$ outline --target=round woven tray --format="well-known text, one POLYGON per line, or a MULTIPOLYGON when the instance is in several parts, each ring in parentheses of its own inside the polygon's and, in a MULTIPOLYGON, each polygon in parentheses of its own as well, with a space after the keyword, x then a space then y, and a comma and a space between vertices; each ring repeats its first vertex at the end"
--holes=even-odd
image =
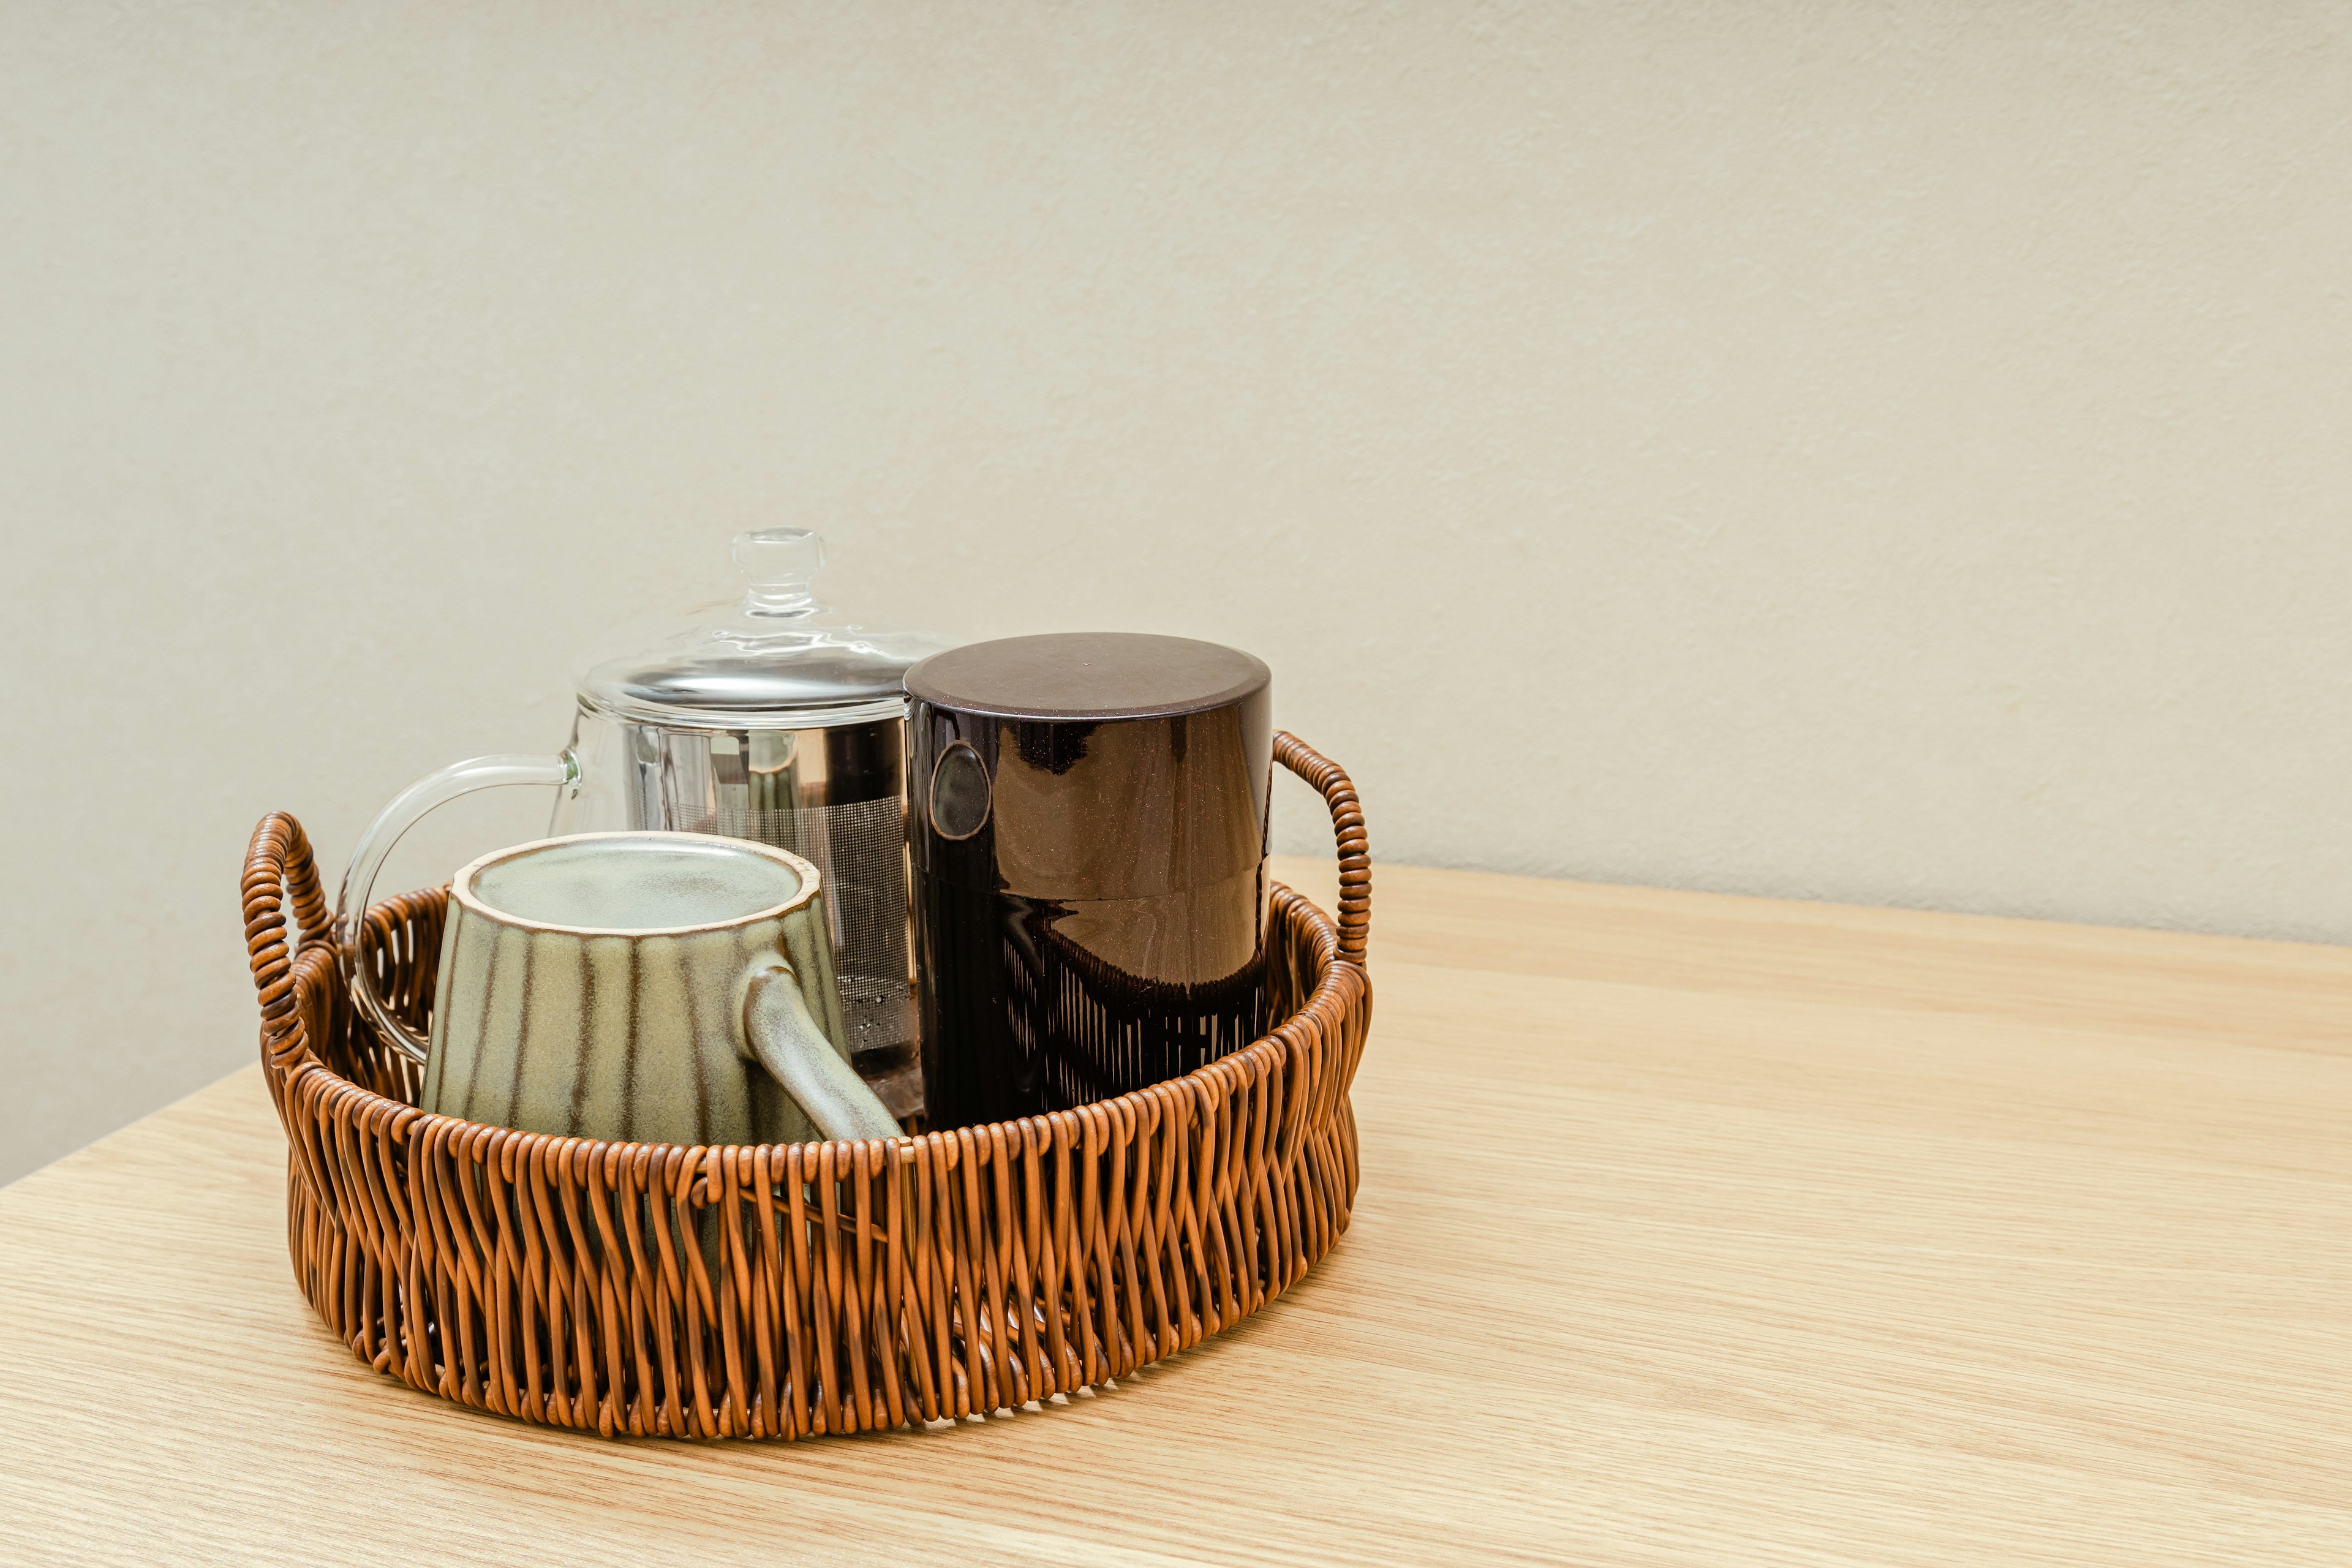
MULTIPOLYGON (((1349 1090, 1369 1026, 1369 862, 1361 813, 1346 773, 1286 733, 1276 736, 1276 757, 1326 795, 1339 837, 1339 922, 1279 885, 1271 899, 1273 1033, 1192 1074, 1105 1102, 1022 1121, 891 1140, 711 1148, 606 1142, 509 1131, 420 1111, 415 1068, 357 1019, 346 999, 310 847, 293 816, 273 813, 257 827, 242 879, 247 937, 260 1003, 263 1069, 289 1138, 289 1240, 298 1283, 320 1316, 365 1363, 442 1398, 533 1421, 614 1435, 785 1438, 887 1428, 1020 1405, 1129 1373, 1237 1323, 1300 1277, 1346 1229, 1359 1173, 1349 1090)), ((428 1022, 446 890, 431 889, 373 906, 362 948, 388 1002, 421 1029, 428 1022)))

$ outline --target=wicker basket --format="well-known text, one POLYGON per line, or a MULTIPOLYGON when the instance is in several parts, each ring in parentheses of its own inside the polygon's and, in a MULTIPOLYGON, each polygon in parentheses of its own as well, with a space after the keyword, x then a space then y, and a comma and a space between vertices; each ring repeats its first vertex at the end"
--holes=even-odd
MULTIPOLYGON (((289 1240, 299 1288, 328 1325, 374 1368, 452 1401, 531 1421, 614 1435, 785 1438, 887 1428, 1014 1406, 1129 1373, 1234 1325, 1298 1279, 1346 1229, 1359 1172, 1349 1089, 1366 1038, 1372 998, 1363 963, 1370 883, 1362 815, 1345 772, 1284 733, 1275 755, 1327 796, 1338 834, 1342 883, 1339 925, 1286 888, 1272 893, 1274 1033, 1189 1075, 1112 1100, 1023 1121, 886 1141, 688 1148, 559 1138, 476 1124, 416 1109, 416 1069, 358 1021, 344 994, 311 851, 297 821, 277 813, 257 826, 242 879, 267 1081, 289 1137, 289 1240)), ((446 889, 401 895, 370 910, 363 946, 386 1000, 421 1028, 428 1019, 446 889)))

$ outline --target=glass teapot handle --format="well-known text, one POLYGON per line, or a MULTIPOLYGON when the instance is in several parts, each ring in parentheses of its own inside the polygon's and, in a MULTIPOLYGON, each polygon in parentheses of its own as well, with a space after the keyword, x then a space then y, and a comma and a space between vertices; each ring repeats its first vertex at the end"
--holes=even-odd
POLYGON ((485 788, 516 784, 575 786, 582 773, 574 753, 569 750, 556 756, 489 755, 457 763, 419 780, 393 799, 361 837, 340 889, 333 927, 348 993, 361 1013, 394 1048, 422 1065, 429 1056, 429 1039, 394 1014, 380 998, 360 942, 374 881, 384 859, 406 831, 430 811, 459 796, 485 788))

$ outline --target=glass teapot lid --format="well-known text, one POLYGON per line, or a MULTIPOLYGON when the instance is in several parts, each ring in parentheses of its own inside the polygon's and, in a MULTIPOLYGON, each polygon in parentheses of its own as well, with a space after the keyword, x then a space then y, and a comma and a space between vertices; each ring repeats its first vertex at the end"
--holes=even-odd
POLYGON ((810 583, 824 563, 823 542, 815 531, 782 527, 737 535, 731 557, 749 583, 742 598, 703 606, 691 620, 650 642, 593 650, 575 668, 575 684, 583 704, 633 722, 724 730, 821 728, 904 714, 904 674, 913 663, 950 645, 925 633, 872 631, 817 602, 810 583))

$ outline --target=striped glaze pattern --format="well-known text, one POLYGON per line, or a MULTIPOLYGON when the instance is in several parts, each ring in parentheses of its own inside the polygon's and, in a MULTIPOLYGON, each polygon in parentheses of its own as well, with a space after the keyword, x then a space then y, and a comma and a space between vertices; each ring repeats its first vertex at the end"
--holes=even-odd
POLYGON ((745 975, 780 952, 787 957, 807 1011, 839 1049, 842 1029, 829 946, 820 933, 821 907, 811 901, 779 917, 677 935, 583 935, 503 921, 461 903, 446 920, 434 994, 448 1003, 434 1010, 431 1054, 418 1101, 428 1110, 470 1121, 551 1134, 690 1144, 801 1142, 819 1135, 803 1111, 742 1048, 742 991, 745 975))
MULTIPOLYGON (((1280 888, 1270 910, 1272 1033, 1188 1076, 1070 1112, 922 1137, 777 1145, 604 1142, 503 1130, 419 1110, 415 1068, 353 1020, 328 941, 290 942, 286 926, 322 933, 326 914, 307 841, 289 816, 263 819, 243 882, 249 955, 261 999, 264 1071, 289 1137, 289 1240, 298 1282, 324 1322, 377 1370, 456 1402, 532 1421, 621 1436, 801 1438, 985 1413, 1096 1384, 1195 1344, 1250 1315, 1299 1278, 1345 1230, 1360 1173, 1349 1089, 1370 1029, 1371 989, 1359 957, 1369 916, 1369 864, 1360 808, 1342 772, 1285 735, 1276 754, 1324 791, 1341 837, 1343 925, 1280 888)), ((371 909, 363 954, 391 1003, 420 1025, 430 1016, 446 897, 428 889, 371 909)))

